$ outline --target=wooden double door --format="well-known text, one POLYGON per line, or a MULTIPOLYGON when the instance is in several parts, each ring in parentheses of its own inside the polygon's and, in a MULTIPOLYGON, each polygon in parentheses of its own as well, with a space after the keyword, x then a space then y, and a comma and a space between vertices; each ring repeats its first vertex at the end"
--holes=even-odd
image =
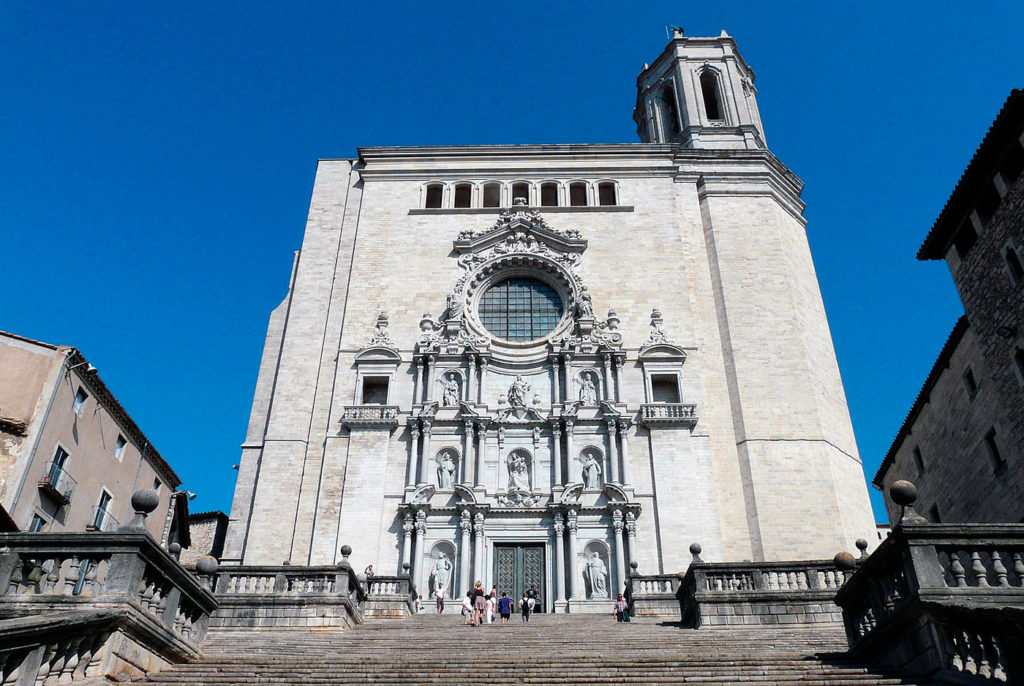
POLYGON ((523 593, 534 587, 540 596, 539 602, 535 608, 535 612, 543 612, 548 600, 545 596, 545 556, 543 544, 495 544, 494 549, 494 578, 499 598, 503 592, 513 599, 514 607, 518 610, 518 600, 522 598, 523 593))

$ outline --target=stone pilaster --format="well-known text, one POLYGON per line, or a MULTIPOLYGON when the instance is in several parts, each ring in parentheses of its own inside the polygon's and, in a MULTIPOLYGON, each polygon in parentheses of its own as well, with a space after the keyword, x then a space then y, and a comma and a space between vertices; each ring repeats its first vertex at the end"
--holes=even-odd
POLYGON ((474 576, 476 580, 483 580, 484 555, 484 544, 485 527, 484 514, 478 511, 475 516, 474 529, 475 538, 474 553, 474 576))
POLYGON ((472 588, 473 581, 471 577, 471 567, 472 547, 471 536, 473 525, 471 512, 467 508, 461 511, 459 526, 461 534, 460 565, 460 594, 463 595, 472 588))
POLYGON ((555 536, 554 542, 556 566, 556 577, 555 581, 556 591, 556 597, 559 602, 563 602, 566 600, 565 587, 565 550, 564 537, 565 526, 562 513, 557 513, 554 517, 553 529, 555 536))
POLYGON ((617 420, 614 418, 608 418, 606 422, 608 433, 608 444, 609 472, 608 479, 610 483, 620 484, 619 475, 617 435, 617 420))
POLYGON ((463 446, 461 483, 472 484, 475 478, 475 467, 473 453, 473 421, 467 418, 464 422, 463 446))
POLYGON ((569 590, 571 599, 579 599, 579 578, 577 546, 577 527, 578 529, 577 515, 575 510, 570 509, 567 514, 567 523, 569 543, 569 561, 570 579, 569 590))
POLYGON ((621 444, 621 480, 623 485, 627 485, 631 484, 631 477, 629 461, 628 433, 629 425, 629 421, 624 419, 619 419, 618 424, 619 433, 621 444))
POLYGON ((420 458, 418 484, 424 484, 428 483, 429 473, 430 443, 431 433, 431 421, 428 419, 422 419, 422 437, 420 447, 420 458))
POLYGON ((637 531, 636 516, 634 512, 627 512, 625 516, 625 522, 628 545, 628 561, 632 569, 632 563, 636 561, 636 535, 637 531))
POLYGON ((552 426, 552 440, 553 448, 552 457, 554 465, 554 482, 556 486, 563 486, 564 484, 562 469, 561 444, 561 428, 556 421, 552 426))
POLYGON ((420 428, 414 424, 410 424, 410 438, 408 454, 408 459, 406 479, 406 486, 414 486, 416 483, 416 467, 419 449, 420 428))
POLYGON ((612 513, 615 547, 615 560, 617 576, 617 589, 613 595, 623 592, 625 585, 626 555, 623 543, 623 511, 615 509, 612 513))
POLYGON ((403 523, 402 527, 403 533, 402 560, 403 566, 409 564, 411 569, 412 546, 412 534, 414 529, 413 514, 407 511, 403 519, 403 523))
POLYGON ((412 578, 413 583, 419 592, 421 578, 423 555, 423 550, 425 542, 426 526, 426 510, 420 510, 416 512, 415 521, 415 531, 416 533, 413 558, 411 562, 412 578))

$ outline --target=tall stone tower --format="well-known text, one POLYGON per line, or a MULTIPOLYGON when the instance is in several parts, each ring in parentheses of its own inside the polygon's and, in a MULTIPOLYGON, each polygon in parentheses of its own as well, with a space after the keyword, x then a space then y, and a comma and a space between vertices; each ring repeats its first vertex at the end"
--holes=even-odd
POLYGON ((638 76, 637 122, 642 143, 624 144, 359 148, 358 160, 320 160, 303 244, 294 264, 288 294, 271 318, 240 468, 224 563, 331 564, 347 542, 356 566, 373 563, 379 573, 398 573, 407 562, 421 589, 465 590, 475 579, 515 592, 524 584, 537 585, 549 611, 605 611, 633 561, 643 573, 678 572, 688 563, 687 545, 700 541, 709 561, 827 558, 875 528, 802 217, 801 182, 766 148, 750 70, 730 37, 690 38, 677 33, 659 57, 638 76))

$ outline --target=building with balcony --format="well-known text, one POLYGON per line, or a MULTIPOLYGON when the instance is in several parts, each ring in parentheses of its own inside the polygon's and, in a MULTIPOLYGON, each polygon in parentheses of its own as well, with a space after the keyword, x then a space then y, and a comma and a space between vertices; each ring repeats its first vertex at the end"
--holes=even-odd
MULTIPOLYGON (((934 522, 1024 522, 1024 266, 1024 89, 1012 92, 961 177, 917 254, 919 260, 945 260, 966 311, 955 325, 874 478, 873 485, 882 490, 898 479, 912 480, 918 488, 918 511, 934 522)), ((887 501, 889 520, 897 521, 900 508, 887 501)))
POLYGON ((222 558, 223 563, 317 565, 338 563, 342 544, 351 544, 355 568, 373 564, 378 574, 400 574, 406 565, 425 596, 440 585, 452 597, 478 580, 514 595, 534 584, 546 610, 606 611, 634 561, 642 574, 675 573, 687 567, 690 543, 701 542, 707 558, 718 561, 820 559, 877 535, 806 233, 800 180, 768 149, 757 103, 754 74, 730 36, 686 37, 678 30, 660 55, 638 74, 634 120, 640 143, 614 144, 359 148, 359 158, 319 161, 304 239, 283 301, 271 315, 222 558))
POLYGON ((182 482, 103 382, 97 371, 76 348, 40 342, 10 333, 0 332, 0 504, 21 531, 113 531, 131 518, 130 498, 134 491, 152 488, 160 494, 160 508, 147 520, 155 538, 166 542, 166 531, 177 529, 168 522, 182 507, 172 508, 172 494, 182 482))

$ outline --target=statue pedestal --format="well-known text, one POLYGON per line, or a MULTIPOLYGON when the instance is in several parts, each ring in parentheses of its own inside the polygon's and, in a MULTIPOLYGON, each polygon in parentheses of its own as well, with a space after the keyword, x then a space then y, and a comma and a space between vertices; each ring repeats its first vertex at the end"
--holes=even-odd
POLYGON ((611 599, 586 599, 578 598, 576 599, 569 599, 567 602, 568 606, 567 611, 574 614, 611 614, 614 608, 614 601, 611 599))

